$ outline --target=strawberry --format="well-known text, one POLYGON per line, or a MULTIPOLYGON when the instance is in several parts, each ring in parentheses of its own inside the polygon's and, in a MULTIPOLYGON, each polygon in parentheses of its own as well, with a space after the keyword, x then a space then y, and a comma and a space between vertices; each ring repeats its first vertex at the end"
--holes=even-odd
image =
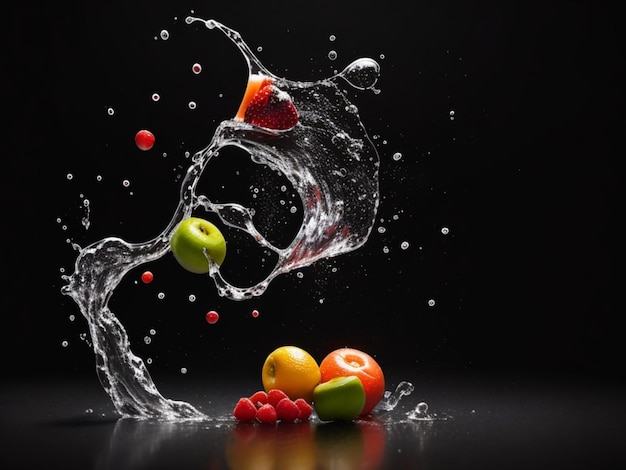
POLYGON ((294 127, 298 121, 298 113, 288 93, 284 92, 271 83, 264 84, 253 97, 245 111, 243 120, 248 123, 265 128, 276 130, 285 130, 294 127))
POLYGON ((267 392, 268 397, 268 401, 267 402, 273 406, 276 407, 279 402, 280 401, 285 398, 288 398, 287 394, 283 391, 279 389, 272 389, 267 392))
POLYGON ((249 398, 257 408, 257 409, 264 404, 268 403, 268 396, 266 392, 262 390, 256 392, 252 395, 249 398))
POLYGON ((277 419, 286 422, 292 423, 299 419, 300 414, 300 410, 297 404, 289 398, 282 398, 278 403, 275 408, 276 408, 277 419))
POLYGON ((244 422, 252 421, 255 419, 257 412, 256 406, 254 404, 249 398, 243 398, 239 399, 233 411, 234 417, 241 421, 246 421, 244 422))
POLYGON ((294 402, 298 408, 300 413, 298 418, 303 421, 308 419, 311 414, 313 410, 312 406, 305 400, 301 398, 297 398, 294 402))
POLYGON ((276 410, 272 405, 268 404, 263 404, 256 412, 256 419, 260 422, 264 424, 272 424, 276 423, 277 419, 277 415, 276 410))

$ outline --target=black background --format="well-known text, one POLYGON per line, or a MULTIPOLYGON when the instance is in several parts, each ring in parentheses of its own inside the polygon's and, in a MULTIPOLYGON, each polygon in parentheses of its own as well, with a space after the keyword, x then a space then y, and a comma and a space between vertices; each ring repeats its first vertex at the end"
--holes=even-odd
MULTIPOLYGON (((83 246, 109 235, 142 242, 160 233, 170 219, 178 197, 180 174, 188 166, 184 154, 206 147, 218 123, 233 116, 245 87, 246 67, 238 50, 217 32, 183 25, 191 9, 198 17, 213 18, 240 32, 265 65, 277 74, 300 80, 320 79, 357 58, 369 55, 381 62, 380 94, 351 94, 381 157, 381 205, 370 241, 359 250, 276 279, 262 297, 241 303, 219 298, 210 280, 184 272, 169 255, 150 266, 156 279, 149 287, 138 282, 140 271, 131 273, 109 303, 129 332, 134 351, 152 359, 155 376, 188 369, 187 377, 258 373, 266 354, 279 345, 298 344, 320 359, 335 346, 356 346, 374 355, 387 370, 460 372, 498 375, 525 373, 622 377, 619 288, 616 262, 623 210, 618 212, 618 158, 623 157, 622 77, 623 53, 618 40, 618 16, 608 2, 391 2, 370 6, 362 2, 317 2, 297 7, 293 2, 202 3, 88 2, 4 7, 2 183, 3 248, 0 252, 3 328, 3 370, 17 379, 42 375, 93 376, 94 360, 86 339, 87 325, 72 300, 60 294, 63 273, 71 273, 76 255, 66 238, 83 246), (154 131, 158 142, 149 153, 134 147, 134 133, 144 127, 154 131), (89 230, 81 226, 83 196, 91 200, 89 230), (218 324, 208 325, 203 315, 212 308, 221 314, 218 324), (157 332, 148 346, 142 341, 151 327, 157 332), (194 61, 204 65, 200 76, 190 72, 194 61), (157 106, 149 100, 155 90, 163 96, 157 106), (172 33, 167 42, 157 38, 163 28, 172 33), (199 105, 192 113, 185 104, 193 98, 199 105), (335 62, 326 56, 332 48, 340 54, 335 62), (130 179, 132 194, 120 182, 130 179)), ((223 268, 235 273, 247 270, 248 257, 232 250, 223 268)), ((226 164, 210 174, 207 187, 233 177, 233 168, 226 164)), ((260 170, 242 184, 241 201, 250 199, 249 186, 259 183, 260 170)), ((256 169, 234 154, 233 160, 249 170, 256 169)))

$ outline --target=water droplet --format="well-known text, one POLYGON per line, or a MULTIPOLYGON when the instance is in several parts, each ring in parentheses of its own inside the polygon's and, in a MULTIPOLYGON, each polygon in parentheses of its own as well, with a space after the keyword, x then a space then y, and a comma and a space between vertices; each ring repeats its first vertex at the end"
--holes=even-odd
POLYGON ((447 227, 443 227, 441 228, 441 232, 443 235, 447 235, 449 232, 449 228, 447 227))
POLYGON ((161 39, 165 40, 169 39, 169 32, 165 29, 161 31, 160 34, 161 39))
POLYGON ((194 74, 200 74, 202 70, 202 66, 198 63, 194 63, 192 67, 192 70, 194 74))
POLYGON ((189 109, 193 109, 192 110, 196 109, 197 106, 195 101, 190 101, 188 104, 189 109))
POLYGON ((436 303, 434 299, 429 299, 428 302, 428 306, 433 307, 435 304, 436 303))
POLYGON ((409 246, 410 246, 408 241, 404 241, 400 244, 400 248, 403 250, 405 250, 409 248, 409 246))
POLYGON ((362 58, 354 61, 338 74, 354 87, 362 90, 369 89, 373 89, 378 80, 380 73, 380 67, 378 63, 372 59, 368 58, 362 58))
POLYGON ((156 330, 154 329, 150 329, 149 332, 150 335, 154 336, 156 334, 156 330))
POLYGON ((150 344, 152 340, 149 336, 145 336, 144 339, 145 344, 150 344))
POLYGON ((193 294, 191 294, 188 296, 188 300, 191 302, 195 302, 196 298, 197 297, 193 294))
POLYGON ((260 314, 258 310, 254 309, 251 313, 252 317, 257 318, 259 315, 260 314))
POLYGON ((332 50, 328 52, 328 57, 330 60, 334 60, 336 59, 338 55, 336 51, 334 50, 332 50))
POLYGON ((122 185, 127 188, 130 186, 130 181, 128 179, 124 179, 122 182, 122 185))
POLYGON ((67 340, 63 340, 61 343, 61 346, 65 348, 68 347, 69 343, 67 340))
POLYGON ((115 110, 111 107, 107 107, 107 111, 106 109, 108 115, 111 116, 115 114, 115 110))
POLYGON ((402 154, 399 152, 397 152, 393 154, 392 158, 394 161, 398 161, 402 158, 402 154))
POLYGON ((156 102, 160 100, 160 95, 157 93, 153 93, 152 96, 152 100, 156 102))
POLYGON ((329 36, 329 40, 332 42, 336 40, 336 36, 333 34, 332 34, 329 36))
POLYGON ((66 176, 67 180, 70 181, 73 179, 73 174, 69 173, 66 176))
POLYGON ((165 294, 163 292, 159 292, 157 295, 157 297, 160 301, 161 300, 165 298, 165 294))

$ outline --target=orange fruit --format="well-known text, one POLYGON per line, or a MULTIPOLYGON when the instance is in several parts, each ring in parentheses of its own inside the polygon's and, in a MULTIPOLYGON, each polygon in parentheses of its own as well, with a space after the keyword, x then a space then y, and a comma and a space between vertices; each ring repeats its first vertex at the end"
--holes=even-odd
POLYGON ((366 401, 360 416, 364 416, 370 413, 383 397, 385 390, 385 381, 383 372, 381 367, 373 357, 366 353, 357 349, 345 347, 334 350, 325 357, 320 364, 321 382, 325 382, 335 377, 356 376, 361 380, 365 391, 366 401))
POLYGON ((253 98, 260 89, 264 86, 273 82, 273 80, 269 77, 257 74, 249 75, 247 86, 239 108, 234 120, 243 121, 245 112, 253 98))
POLYGON ((262 367, 262 383, 266 392, 272 389, 278 389, 283 391, 293 400, 302 398, 311 404, 315 386, 320 383, 321 377, 319 365, 310 353, 299 347, 290 345, 286 345, 277 348, 268 355, 262 367))

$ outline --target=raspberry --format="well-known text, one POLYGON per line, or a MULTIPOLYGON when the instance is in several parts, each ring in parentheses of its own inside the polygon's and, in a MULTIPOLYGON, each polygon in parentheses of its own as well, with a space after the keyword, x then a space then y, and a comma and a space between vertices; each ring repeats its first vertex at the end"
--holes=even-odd
POLYGON ((268 396, 266 392, 261 390, 256 392, 252 395, 251 394, 250 399, 253 403, 258 408, 262 405, 268 403, 268 396))
POLYGON ((233 411, 234 417, 241 421, 247 421, 245 422, 253 421, 257 414, 257 410, 253 402, 248 398, 243 397, 239 399, 233 411))
POLYGON ((297 398, 299 399, 296 399, 294 403, 295 403, 299 410, 299 419, 304 421, 308 419, 311 414, 313 410, 312 406, 305 400, 301 398, 297 398))
POLYGON ((298 406, 289 398, 282 398, 276 406, 277 419, 281 420, 281 421, 293 423, 299 418, 300 414, 300 410, 298 406))
POLYGON ((263 404, 256 412, 256 419, 260 422, 264 424, 272 424, 276 423, 277 419, 277 415, 276 410, 272 405, 268 404, 263 404))
POLYGON ((277 406, 278 402, 284 398, 288 398, 287 394, 283 391, 279 389, 272 389, 267 392, 268 398, 268 403, 275 407, 277 406))

